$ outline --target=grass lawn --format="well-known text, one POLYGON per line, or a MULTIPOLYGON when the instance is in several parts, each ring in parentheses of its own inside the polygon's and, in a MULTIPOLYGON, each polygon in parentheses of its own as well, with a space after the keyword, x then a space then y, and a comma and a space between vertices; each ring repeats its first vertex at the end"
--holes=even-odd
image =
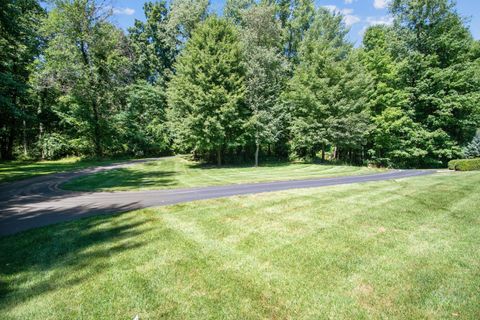
POLYGON ((62 188, 81 191, 119 191, 178 188, 229 184, 236 183, 261 182, 280 180, 302 179, 364 174, 378 172, 382 170, 364 167, 293 163, 285 162, 268 164, 255 168, 251 166, 239 166, 225 167, 207 166, 179 157, 141 164, 127 168, 106 171, 91 175, 81 177, 70 181, 63 185, 62 188))
POLYGON ((12 161, 0 162, 0 183, 14 181, 29 178, 36 176, 72 170, 80 169, 92 166, 106 164, 119 161, 109 160, 88 160, 77 157, 70 157, 59 160, 51 161, 39 161, 35 162, 19 161, 12 161))
POLYGON ((480 319, 480 172, 466 173, 446 173, 415 178, 313 189, 297 190, 203 201, 87 219, 34 230, 0 239, 0 313, 3 319, 131 319, 138 314, 141 319, 462 319, 480 319))

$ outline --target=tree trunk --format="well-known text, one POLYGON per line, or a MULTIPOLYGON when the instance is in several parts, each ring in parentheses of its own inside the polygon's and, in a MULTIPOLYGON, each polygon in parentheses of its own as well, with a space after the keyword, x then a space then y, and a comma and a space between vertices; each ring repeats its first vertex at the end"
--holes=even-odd
POLYGON ((258 143, 256 143, 255 158, 255 167, 258 167, 258 164, 259 160, 258 162, 259 154, 259 147, 260 147, 258 143))
MULTIPOLYGON (((44 136, 44 128, 42 118, 43 120, 42 114, 43 112, 42 108, 45 103, 46 98, 45 97, 45 91, 42 91, 40 97, 40 101, 37 113, 37 117, 39 120, 39 141, 42 142, 42 140, 44 136)), ((40 145, 41 159, 44 160, 45 158, 45 153, 44 144, 40 143, 40 145)))
POLYGON ((101 157, 103 154, 101 139, 101 133, 99 121, 99 117, 98 108, 96 103, 93 98, 92 101, 92 109, 94 117, 94 135, 95 153, 97 157, 101 157))
POLYGON ((13 144, 15 137, 15 127, 14 122, 10 128, 9 135, 6 146, 5 160, 13 160, 13 144))
POLYGON ((24 156, 26 157, 28 155, 27 146, 27 135, 26 131, 27 131, 26 125, 26 121, 27 120, 23 119, 23 146, 24 156))
MULTIPOLYGON (((43 124, 40 120, 39 125, 39 140, 42 141, 43 137, 43 130, 44 132, 43 124)), ((44 145, 42 142, 40 145, 41 157, 42 160, 46 159, 45 158, 45 154, 44 145)))
POLYGON ((325 144, 322 144, 322 153, 321 151, 322 162, 325 162, 325 144))
POLYGON ((220 166, 222 165, 221 152, 221 148, 218 148, 217 151, 217 166, 221 167, 220 166))

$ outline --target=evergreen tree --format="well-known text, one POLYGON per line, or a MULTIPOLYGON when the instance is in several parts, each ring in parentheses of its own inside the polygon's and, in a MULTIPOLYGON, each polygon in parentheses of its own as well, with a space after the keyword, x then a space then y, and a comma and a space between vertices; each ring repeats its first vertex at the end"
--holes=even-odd
POLYGON ((477 132, 476 136, 473 139, 466 147, 464 151, 464 153, 465 157, 470 158, 480 158, 480 132, 477 132))
POLYGON ((179 150, 192 151, 200 155, 208 156, 212 153, 216 153, 217 164, 222 165, 222 151, 244 145, 245 141, 244 125, 249 115, 248 109, 245 105, 245 73, 241 46, 238 32, 232 23, 214 16, 209 18, 195 30, 191 38, 187 43, 175 66, 176 72, 170 83, 168 90, 169 113, 168 113, 174 145, 179 150))

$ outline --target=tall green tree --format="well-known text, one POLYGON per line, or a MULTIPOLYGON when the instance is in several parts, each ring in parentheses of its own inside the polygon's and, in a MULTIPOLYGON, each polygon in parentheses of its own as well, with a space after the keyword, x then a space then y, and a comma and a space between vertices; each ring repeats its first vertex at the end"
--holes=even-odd
POLYGON ((146 21, 135 20, 134 26, 128 29, 130 42, 135 55, 136 60, 134 65, 136 70, 137 76, 143 80, 153 83, 167 79, 169 77, 177 51, 175 35, 169 28, 169 13, 166 0, 154 2, 145 2, 144 7, 146 21))
POLYGON ((170 7, 170 11, 168 21, 169 32, 175 35, 177 40, 177 44, 181 49, 183 45, 192 35, 197 25, 206 19, 208 15, 209 0, 172 0, 170 7))
POLYGON ((366 30, 363 40, 363 47, 361 51, 361 59, 372 80, 372 91, 369 97, 369 107, 374 129, 371 133, 369 148, 370 160, 379 165, 389 165, 396 164, 403 167, 425 153, 416 144, 424 134, 422 127, 414 123, 408 112, 408 92, 402 88, 399 73, 403 65, 396 60, 395 49, 399 46, 396 42, 398 37, 393 28, 389 26, 373 26, 366 30))
POLYGON ((59 93, 56 106, 56 112, 65 126, 65 131, 75 144, 77 149, 99 156, 103 155, 106 148, 112 152, 116 151, 116 146, 109 143, 115 135, 115 129, 112 125, 111 117, 117 112, 118 106, 122 105, 122 88, 131 81, 131 58, 127 40, 122 31, 108 22, 112 9, 95 0, 57 0, 53 9, 49 13, 48 18, 43 25, 43 33, 49 40, 43 56, 40 62, 39 72, 45 77, 51 88, 59 93))
POLYGON ((440 164, 461 154, 461 146, 471 141, 479 122, 479 90, 477 62, 472 59, 473 39, 462 18, 456 11, 453 2, 448 0, 394 0, 391 5, 391 11, 395 18, 395 27, 397 35, 402 42, 401 49, 397 51, 397 61, 401 61, 403 67, 399 72, 402 87, 408 92, 409 98, 406 112, 411 115, 414 122, 419 124, 427 132, 421 144, 426 146, 424 159, 418 159, 425 164, 440 164))
POLYGON ((243 20, 242 16, 244 15, 244 11, 251 7, 252 6, 256 3, 255 0, 227 0, 225 5, 224 12, 224 16, 229 19, 231 19, 234 23, 238 24, 242 24, 243 20))
POLYGON ((249 114, 248 109, 245 105, 245 70, 243 64, 243 53, 238 32, 234 25, 230 22, 213 16, 209 18, 194 31, 192 37, 187 43, 175 66, 176 72, 169 85, 168 91, 169 113, 168 113, 174 145, 177 149, 192 151, 201 155, 209 155, 216 152, 217 164, 222 165, 222 151, 244 145, 246 137, 244 127, 249 114))
POLYGON ((15 142, 21 134, 19 128, 23 127, 23 140, 25 141, 26 122, 35 115, 26 107, 29 103, 28 98, 28 81, 30 73, 30 65, 39 53, 40 41, 38 26, 45 13, 38 2, 34 0, 15 1, 11 0, 5 0, 0 3, 0 124, 0 159, 12 159, 15 142))
POLYGON ((362 149, 369 128, 366 99, 370 81, 358 61, 358 57, 352 54, 352 47, 346 39, 347 30, 342 20, 342 16, 320 7, 313 22, 301 44, 299 55, 299 63, 284 95, 285 102, 289 106, 291 119, 290 125, 291 137, 290 145, 292 153, 299 157, 315 157, 316 153, 321 150, 323 159, 325 148, 329 145, 333 145, 335 152, 334 157, 339 159, 342 148, 343 159, 351 160, 344 155, 350 155, 353 149, 362 149))
POLYGON ((300 45, 306 34, 313 22, 315 15, 315 6, 313 0, 294 0, 292 8, 291 18, 288 23, 288 26, 286 36, 287 36, 286 49, 287 56, 291 59, 296 63, 298 62, 298 53, 300 49, 300 45))
POLYGON ((246 102, 252 113, 247 125, 252 134, 255 146, 255 166, 258 166, 260 146, 275 143, 282 132, 285 117, 280 107, 279 99, 285 83, 286 77, 287 64, 282 51, 281 26, 275 15, 275 7, 271 5, 261 4, 252 7, 242 12, 243 27, 241 31, 245 50, 246 78, 247 89, 246 102))

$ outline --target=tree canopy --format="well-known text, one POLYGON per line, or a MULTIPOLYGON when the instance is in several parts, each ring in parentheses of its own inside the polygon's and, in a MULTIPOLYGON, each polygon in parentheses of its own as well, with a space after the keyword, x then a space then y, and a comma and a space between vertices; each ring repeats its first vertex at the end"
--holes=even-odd
POLYGON ((0 3, 0 159, 27 158, 56 158, 69 155, 95 156, 171 154, 177 152, 191 153, 199 159, 214 162, 251 161, 257 166, 263 157, 320 160, 398 167, 428 167, 445 165, 452 158, 477 156, 478 137, 474 138, 480 124, 480 42, 472 37, 467 20, 458 13, 454 2, 449 0, 392 0, 389 7, 394 24, 371 26, 365 32, 362 45, 355 47, 347 40, 349 30, 341 13, 330 11, 310 0, 228 0, 222 16, 212 15, 208 0, 146 1, 144 5, 145 20, 137 20, 126 32, 116 26, 111 17, 113 8, 102 0, 51 0, 46 11, 37 0, 5 0, 0 3))

